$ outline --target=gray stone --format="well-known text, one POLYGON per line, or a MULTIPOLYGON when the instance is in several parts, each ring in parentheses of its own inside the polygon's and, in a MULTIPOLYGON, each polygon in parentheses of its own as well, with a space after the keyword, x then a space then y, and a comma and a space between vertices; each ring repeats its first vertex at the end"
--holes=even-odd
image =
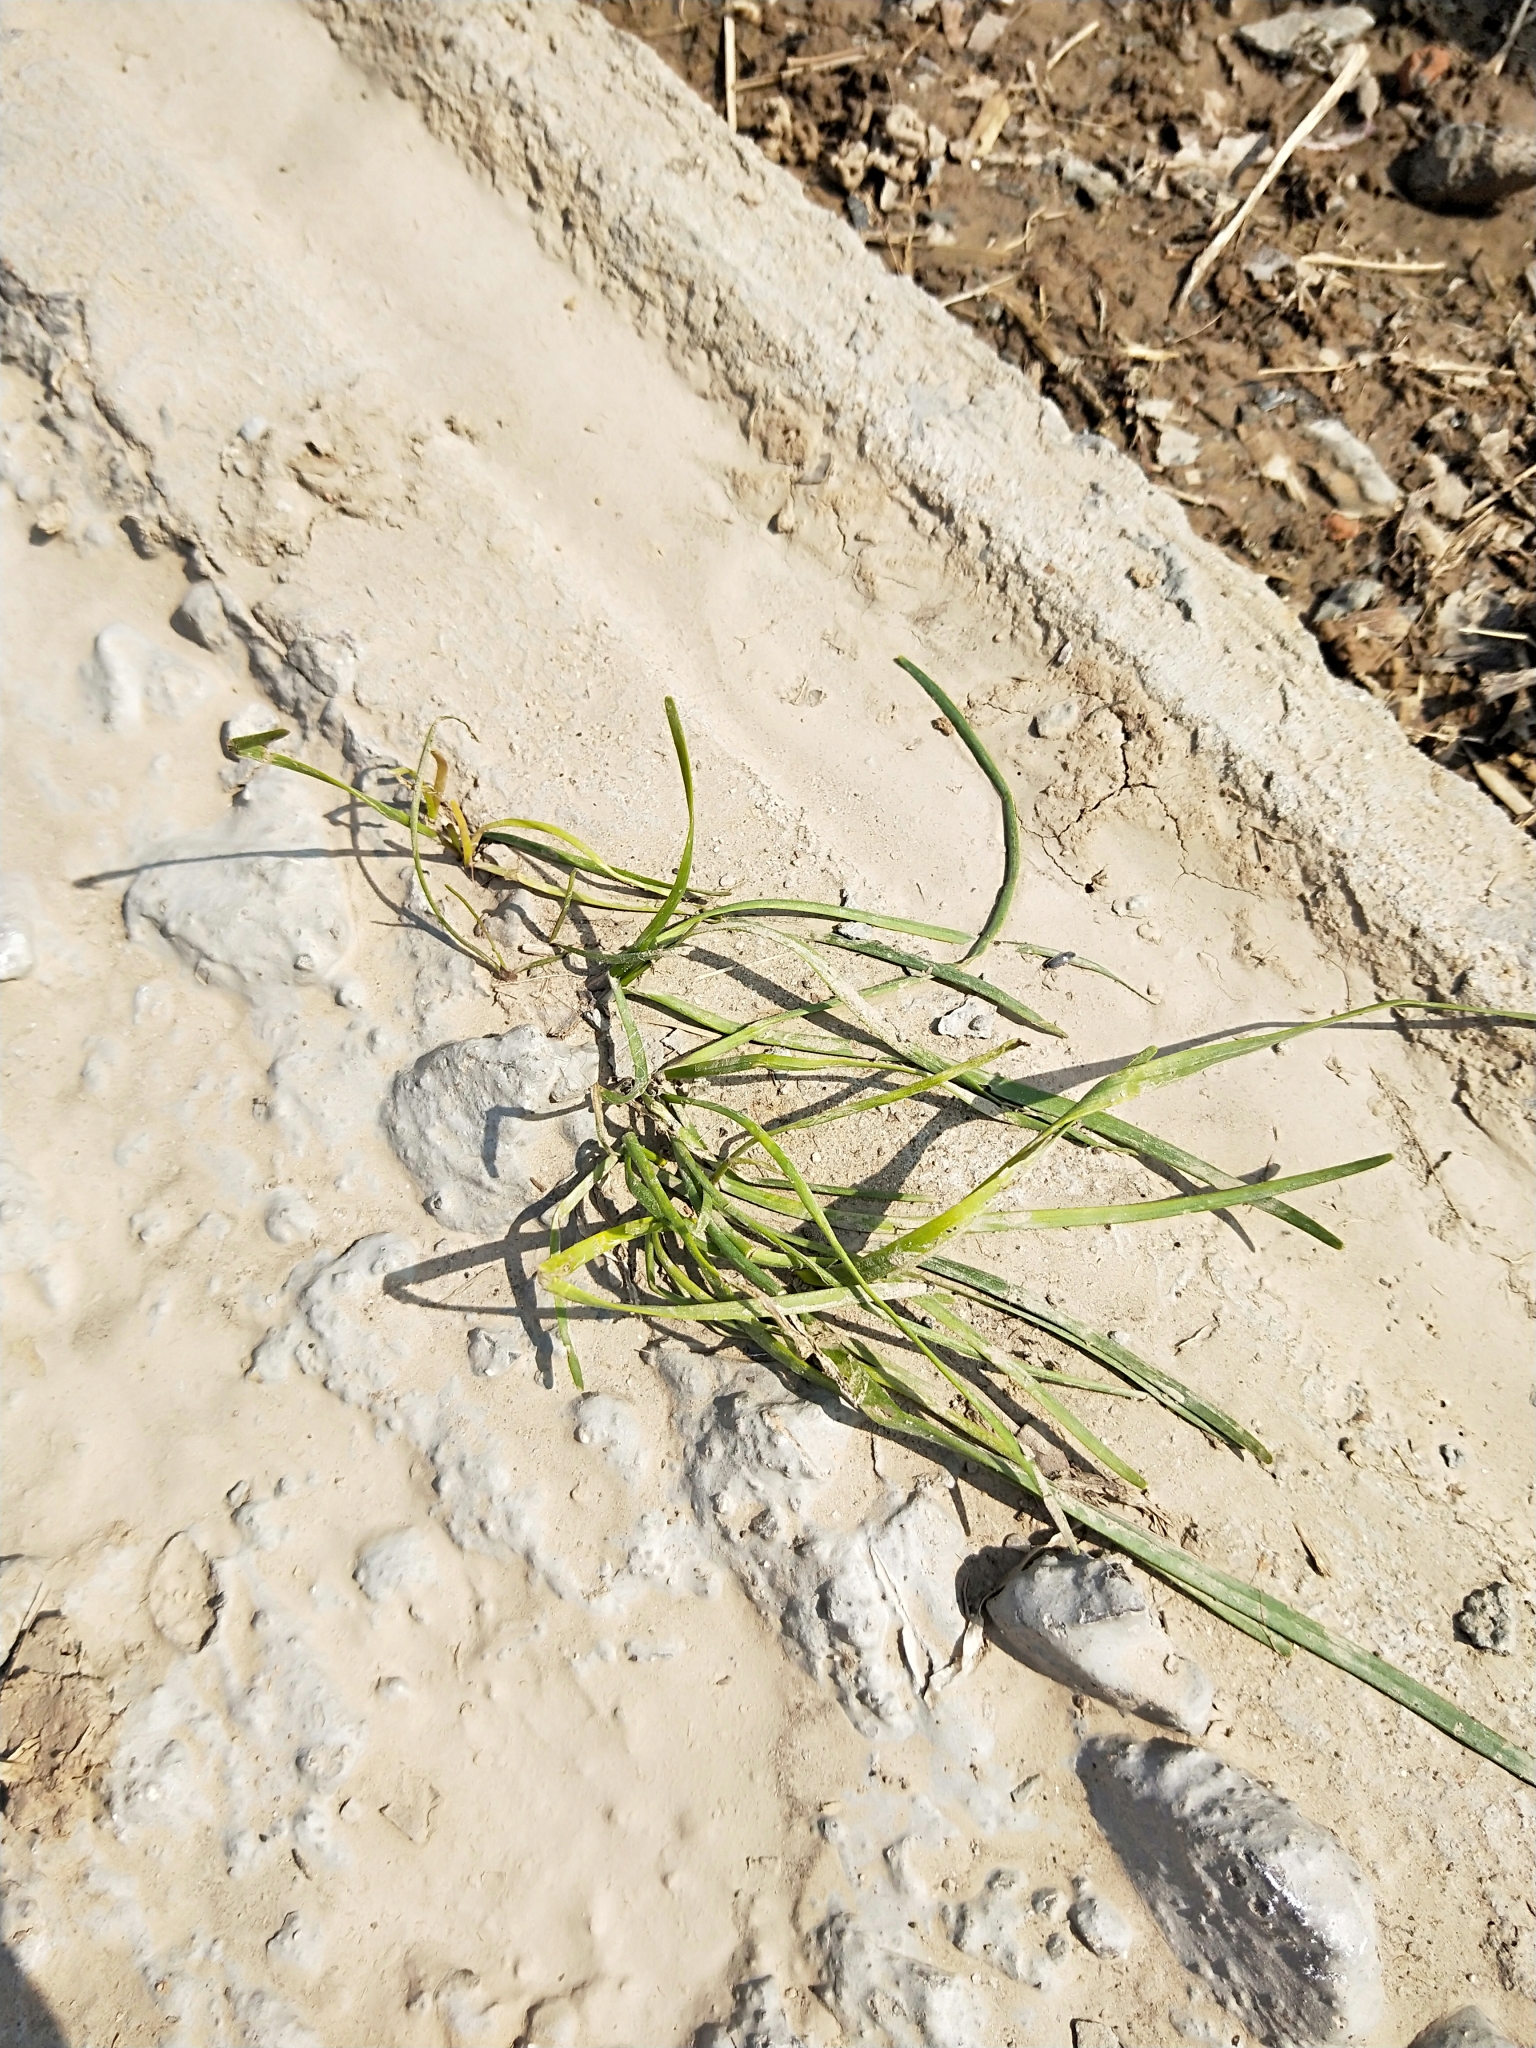
POLYGON ((1065 150, 1051 152, 1044 161, 1044 167, 1055 172, 1061 181, 1085 198, 1095 207, 1104 207, 1120 196, 1122 187, 1119 180, 1112 171, 1065 150))
POLYGON ((1336 503, 1355 509, 1347 501, 1358 496, 1359 508, 1380 513, 1392 509, 1400 502, 1401 490, 1384 468, 1372 449, 1338 420, 1326 416, 1299 424, 1299 431, 1321 445, 1322 457, 1312 459, 1335 473, 1323 479, 1336 503))
POLYGON ((734 1990, 732 2011, 727 2022, 706 2024, 695 2035, 694 2048, 803 2048, 788 2019, 776 1980, 769 1975, 739 1983, 734 1990))
POLYGON ((1085 2018, 1074 2018, 1071 2023, 1072 2035, 1072 2048, 1122 2048, 1120 2037, 1112 2027, 1101 2020, 1085 2018))
POLYGON ((971 1037, 989 1040, 995 1033, 997 1025, 997 1013, 991 1006, 976 998, 969 999, 938 1017, 933 1024, 934 1032, 947 1037, 971 1037))
POLYGON ((1373 1899, 1361 1870, 1335 1836, 1302 1815, 1292 1803, 1208 1752, 1161 1738, 1145 1743, 1101 1737, 1085 1744, 1078 1765, 1093 1812, 1177 1957, 1264 2043, 1335 2042, 1370 2033, 1380 2022, 1383 1998, 1373 1899))
POLYGON ((941 1907, 941 1918, 954 1947, 965 1955, 988 1963, 1015 1982, 1028 1982, 1030 1966, 1039 1955, 1030 1936, 1029 1921, 1031 1909, 1026 1903, 1021 1875, 1017 1870, 1006 1868, 992 1871, 982 1892, 974 1899, 941 1907))
POLYGON ((1314 626, 1374 607, 1385 595, 1385 586, 1378 579, 1363 576, 1350 579, 1330 592, 1320 601, 1313 615, 1314 626))
POLYGON ((569 1046, 547 1039, 529 1024, 499 1036, 452 1043, 434 1049, 396 1077, 381 1114, 383 1129, 398 1157, 424 1191, 426 1209, 449 1229, 504 1228, 535 1192, 525 1157, 539 1126, 559 1119, 574 1147, 579 1116, 572 1115, 597 1076, 597 1054, 590 1044, 569 1046))
POLYGON ((1395 180, 1407 198, 1428 209, 1482 209, 1536 186, 1536 134, 1473 123, 1449 123, 1432 137, 1394 165, 1395 180))
POLYGON ((1010 24, 1009 17, 992 9, 982 15, 971 30, 966 46, 968 53, 978 58, 991 52, 1002 38, 1010 24))
POLYGON ((523 1365, 528 1358, 530 1349, 526 1334, 520 1325, 509 1325, 499 1330, 481 1326, 472 1327, 467 1334, 467 1353, 469 1366, 475 1376, 486 1379, 496 1378, 516 1367, 523 1365))
POLYGON ((1046 707, 1036 714, 1034 721, 1034 729, 1038 737, 1049 739, 1064 737, 1075 729, 1081 721, 1081 708, 1074 700, 1063 700, 1046 707))
POLYGON ((1432 2022, 1414 2037, 1408 2048, 1514 2048, 1514 2044, 1488 2020, 1478 2007, 1469 2004, 1432 2022))
POLYGON ((1295 268, 1295 258, 1271 244, 1264 244, 1243 265, 1244 273, 1252 280, 1259 283, 1271 282, 1284 273, 1295 268))
POLYGON ((1090 1890, 1084 1890, 1070 1908, 1070 1924, 1075 1935, 1092 1954, 1100 1958, 1125 1958, 1134 1944, 1134 1931, 1119 1910, 1090 1890))
POLYGON ((171 622, 174 629, 206 650, 216 652, 230 646, 232 638, 221 597, 215 585, 209 580, 200 580, 191 584, 172 613, 171 622))
POLYGON ((1048 1551, 1008 1581, 987 1604, 986 1616, 996 1640, 1023 1662, 1079 1692, 1086 1692, 1128 1712, 1192 1735, 1204 1735, 1214 1713, 1211 1681, 1194 1663, 1176 1652, 1135 1575, 1117 1558, 1048 1551))
POLYGON ((1358 6, 1292 9, 1280 15, 1246 24, 1237 29, 1238 39, 1249 49, 1277 62, 1304 62, 1327 53, 1370 32, 1375 26, 1374 17, 1366 8, 1358 6))
POLYGON ((142 942, 157 933, 203 983, 239 992, 254 1001, 289 986, 332 982, 351 943, 353 930, 345 883, 337 863, 302 857, 315 831, 314 807, 283 771, 263 767, 255 773, 224 817, 208 829, 171 844, 140 870, 124 897, 124 919, 129 938, 142 942))
POLYGON ((29 923, 18 913, 0 910, 0 982, 21 979, 31 972, 35 964, 35 952, 29 923))
POLYGON ((1184 428, 1169 426, 1160 433, 1156 454, 1157 466, 1165 468, 1191 467, 1200 460, 1202 444, 1200 437, 1184 428))
POLYGON ((1455 1618, 1456 1631, 1462 1639, 1477 1649, 1507 1655, 1512 1653, 1515 1635, 1515 1614, 1509 1587, 1502 1582, 1495 1581, 1468 1594, 1455 1618))

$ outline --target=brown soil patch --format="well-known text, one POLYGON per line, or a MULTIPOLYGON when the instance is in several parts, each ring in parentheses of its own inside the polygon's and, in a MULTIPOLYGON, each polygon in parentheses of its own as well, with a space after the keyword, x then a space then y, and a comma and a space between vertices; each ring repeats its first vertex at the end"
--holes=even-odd
MULTIPOLYGON (((1264 575, 1314 628, 1331 666, 1391 705, 1407 737, 1444 766, 1480 783, 1527 827, 1536 819, 1536 739, 1531 542, 1536 526, 1536 282, 1523 197, 1481 215, 1431 213, 1401 196, 1394 166, 1446 121, 1529 127, 1529 31, 1498 73, 1489 68, 1503 20, 1466 8, 1448 25, 1423 6, 1378 6, 1363 90, 1346 97, 1281 173, 1217 269, 1176 313, 1181 280, 1327 83, 1327 59, 1275 64, 1243 47, 1242 32, 1279 11, 1260 0, 1141 0, 1089 8, 1074 0, 871 7, 865 0, 770 0, 734 11, 737 122, 820 203, 845 213, 881 260, 945 301, 1083 427, 1115 441, 1181 499, 1196 530, 1264 575), (1372 503, 1340 456, 1331 421, 1368 446, 1398 492, 1394 503, 1372 503)), ((642 37, 699 92, 725 112, 724 16, 696 0, 594 0, 613 23, 642 37)))
POLYGON ((20 1639, 0 1685, 0 1776, 6 1821, 22 1833, 68 1834, 77 1819, 93 1819, 97 1805, 97 1783, 105 1762, 105 1737, 114 1717, 106 1684, 83 1669, 81 1645, 60 1615, 42 1615, 20 1639))

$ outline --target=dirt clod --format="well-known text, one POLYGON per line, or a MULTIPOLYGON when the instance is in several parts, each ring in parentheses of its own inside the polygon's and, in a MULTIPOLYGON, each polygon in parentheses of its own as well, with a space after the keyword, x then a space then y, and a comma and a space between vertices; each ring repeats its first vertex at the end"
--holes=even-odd
POLYGON ((114 1717, 107 1685, 83 1669, 81 1646, 61 1615, 45 1614, 19 1640, 0 1688, 0 1777, 7 1821, 21 1832, 66 1835, 77 1819, 93 1817, 97 1804, 97 1785, 106 1757, 106 1735, 114 1717))

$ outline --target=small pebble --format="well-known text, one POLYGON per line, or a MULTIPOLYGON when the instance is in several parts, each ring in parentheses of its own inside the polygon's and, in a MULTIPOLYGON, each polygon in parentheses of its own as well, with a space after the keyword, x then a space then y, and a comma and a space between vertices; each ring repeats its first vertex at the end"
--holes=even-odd
POLYGON ((1199 462, 1202 444, 1199 436, 1183 428, 1170 426, 1163 429, 1159 437, 1156 454, 1156 462, 1161 469, 1187 467, 1199 462))
POLYGON ((1385 593, 1385 585, 1376 578, 1362 576, 1350 579, 1334 588, 1318 604, 1313 615, 1314 626, 1349 616, 1359 611, 1370 609, 1379 604, 1385 593))
POLYGON ((997 1014, 990 1006, 975 998, 971 998, 933 1021, 933 1029, 937 1034, 952 1038, 966 1036, 985 1040, 994 1036, 997 1025, 997 1014))
POLYGON ((1326 69, 1315 61, 1355 38, 1369 34, 1376 25, 1372 13, 1362 6, 1297 8, 1238 28, 1237 39, 1250 49, 1276 63, 1297 61, 1313 63, 1314 68, 1326 69))
POLYGON ((1074 1903, 1070 1911, 1070 1924, 1077 1937, 1096 1957, 1122 1958, 1129 1953, 1134 1941, 1133 1931, 1118 1910, 1092 1892, 1085 1891, 1074 1903))
POLYGON ((1064 1915, 1067 1903, 1065 1894, 1055 1887, 1042 1887, 1033 1894, 1031 1900, 1031 1909, 1034 1914, 1052 1921, 1060 1921, 1064 1915))
POLYGON ((319 1232, 319 1219, 313 1207, 298 1189, 286 1188, 277 1191, 267 1205, 264 1216, 264 1227, 269 1238, 280 1246, 312 1241, 319 1232))
MULTIPOLYGON (((1062 738, 1075 730, 1081 720, 1081 708, 1074 700, 1063 700, 1046 707, 1035 716, 1034 725, 1037 736, 1047 739, 1062 738)), ((1066 643, 1063 652, 1070 658, 1070 643, 1066 643)), ((1063 653, 1057 655, 1058 666, 1063 662, 1063 653)))
POLYGON ((496 1378, 524 1362, 527 1352, 526 1340, 521 1330, 497 1331, 481 1326, 469 1329, 467 1337, 468 1362, 474 1376, 485 1379, 496 1378))
POLYGON ((1072 962, 1076 957, 1075 952, 1065 951, 1051 956, 1044 961, 1043 965, 1045 969, 1050 970, 1058 969, 1072 962))
POLYGON ((0 981, 18 980, 31 972, 35 963, 34 947, 28 926, 21 918, 7 915, 0 923, 0 981))
POLYGON ((191 584, 172 613, 171 624, 182 635, 207 650, 216 652, 230 645, 231 636, 222 601, 214 584, 208 580, 198 580, 191 584))
POLYGON ((1453 1442, 1446 1442, 1439 1445, 1439 1454, 1447 1468, 1455 1469, 1465 1464, 1465 1453, 1463 1447, 1453 1442))
POLYGON ((1451 123, 1440 127, 1436 133, 1393 167, 1394 178, 1407 198, 1428 209, 1485 209, 1536 185, 1536 139, 1522 127, 1506 129, 1477 123, 1451 123))
POLYGON ((1504 1582, 1495 1581, 1468 1594, 1454 1618, 1457 1634, 1474 1648, 1502 1655, 1512 1655, 1515 1633, 1515 1618, 1510 1589, 1504 1582))

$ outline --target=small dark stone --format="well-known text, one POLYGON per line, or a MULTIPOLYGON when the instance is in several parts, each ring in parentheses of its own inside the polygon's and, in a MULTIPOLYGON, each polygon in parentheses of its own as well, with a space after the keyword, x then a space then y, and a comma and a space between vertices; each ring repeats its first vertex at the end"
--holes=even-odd
POLYGON ((1392 171, 1400 190, 1413 202, 1430 209, 1481 210, 1536 185, 1536 135, 1475 123, 1454 123, 1444 126, 1425 143, 1397 160, 1392 171))
POLYGON ((1514 2048, 1507 2037, 1490 2023, 1478 2007, 1467 2005, 1434 2021, 1415 2036, 1408 2048, 1514 2048))
POLYGON ((868 204, 859 192, 853 192, 848 195, 846 202, 846 210, 850 223, 857 232, 862 233, 870 231, 875 225, 874 216, 868 204))
POLYGON ((1454 1619, 1457 1634, 1473 1647, 1503 1655, 1512 1654, 1515 1632, 1515 1617, 1510 1590, 1506 1583, 1495 1581, 1468 1594, 1454 1619))
POLYGON ((1313 620, 1315 626, 1346 617, 1377 605, 1384 594, 1384 585, 1377 579, 1363 576, 1348 580, 1327 594, 1317 606, 1313 620))

